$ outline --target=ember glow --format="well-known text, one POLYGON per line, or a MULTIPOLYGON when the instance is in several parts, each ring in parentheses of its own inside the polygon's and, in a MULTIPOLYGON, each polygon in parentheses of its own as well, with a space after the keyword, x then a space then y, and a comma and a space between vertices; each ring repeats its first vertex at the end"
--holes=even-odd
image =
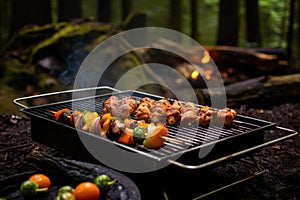
POLYGON ((205 73, 205 78, 208 80, 210 80, 212 76, 213 72, 213 70, 206 70, 205 73))
POLYGON ((223 78, 228 78, 229 74, 228 76, 228 72, 222 72, 221 75, 223 78))
POLYGON ((195 80, 197 80, 200 74, 197 70, 194 70, 191 74, 191 78, 195 80))
POLYGON ((201 58, 201 63, 205 64, 209 62, 210 60, 210 56, 208 51, 204 51, 204 54, 202 60, 201 58))

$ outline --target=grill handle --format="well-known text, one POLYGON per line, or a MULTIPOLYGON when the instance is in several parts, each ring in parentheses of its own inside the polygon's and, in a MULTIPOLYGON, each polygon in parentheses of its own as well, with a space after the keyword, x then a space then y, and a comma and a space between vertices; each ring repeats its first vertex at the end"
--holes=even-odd
POLYGON ((98 87, 93 87, 85 88, 75 89, 60 91, 47 93, 35 95, 23 97, 17 98, 13 100, 13 103, 23 108, 27 108, 27 106, 21 103, 20 102, 20 101, 24 101, 26 100, 38 98, 50 96, 65 94, 75 92, 80 92, 92 90, 102 90, 106 89, 111 90, 115 92, 120 92, 120 90, 107 86, 96 86, 98 87))
POLYGON ((177 161, 169 159, 168 162, 171 164, 173 164, 182 168, 189 169, 200 169, 205 167, 210 166, 219 162, 223 161, 251 152, 268 146, 281 141, 288 139, 297 135, 298 133, 297 131, 290 129, 278 126, 276 126, 273 128, 289 133, 289 134, 278 138, 261 144, 244 150, 225 156, 199 165, 187 165, 177 161))

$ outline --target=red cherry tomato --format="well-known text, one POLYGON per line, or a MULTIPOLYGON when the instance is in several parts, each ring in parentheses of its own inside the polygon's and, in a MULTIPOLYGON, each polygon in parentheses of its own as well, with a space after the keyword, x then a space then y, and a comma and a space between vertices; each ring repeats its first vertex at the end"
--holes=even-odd
POLYGON ((97 185, 91 182, 82 182, 84 183, 80 183, 75 189, 73 193, 74 195, 76 200, 98 200, 100 196, 100 190, 97 185))
POLYGON ((29 179, 31 181, 36 182, 34 183, 38 184, 39 188, 47 188, 49 189, 51 185, 51 183, 50 178, 43 174, 36 174, 32 175, 29 179))

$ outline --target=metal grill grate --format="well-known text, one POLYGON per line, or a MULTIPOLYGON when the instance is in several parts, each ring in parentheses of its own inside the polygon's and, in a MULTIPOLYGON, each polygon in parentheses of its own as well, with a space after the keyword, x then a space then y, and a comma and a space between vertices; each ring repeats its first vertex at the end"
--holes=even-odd
MULTIPOLYGON (((121 144, 117 142, 108 140, 109 139, 99 137, 99 139, 106 140, 120 146, 121 147, 144 155, 159 161, 161 160, 168 159, 174 156, 198 149, 202 148, 202 147, 241 137, 241 136, 253 134, 271 127, 276 124, 270 122, 240 115, 238 115, 230 128, 211 127, 207 128, 201 127, 193 128, 177 127, 167 126, 168 130, 168 137, 177 139, 181 141, 166 141, 164 147, 157 150, 145 148, 141 145, 129 146, 121 144)), ((79 99, 60 102, 45 105, 22 109, 22 111, 30 116, 33 116, 47 120, 57 124, 53 115, 49 110, 56 111, 65 108, 95 111, 101 113, 103 103, 111 94, 97 96, 79 99)), ((164 98, 159 96, 133 91, 125 91, 112 94, 120 98, 128 96, 132 96, 138 100, 143 97, 150 97, 154 99, 164 98)), ((73 127, 67 127, 73 129, 73 127)), ((91 133, 86 132, 87 134, 91 133)))

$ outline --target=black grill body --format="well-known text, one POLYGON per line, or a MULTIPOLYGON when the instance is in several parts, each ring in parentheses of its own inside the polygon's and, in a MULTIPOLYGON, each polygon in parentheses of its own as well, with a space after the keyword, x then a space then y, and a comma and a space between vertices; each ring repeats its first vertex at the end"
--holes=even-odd
MULTIPOLYGON (((264 131, 275 126, 274 123, 245 116, 238 115, 230 128, 210 127, 210 129, 201 127, 193 128, 183 128, 178 131, 179 127, 173 127, 167 126, 168 130, 168 137, 184 141, 184 144, 180 144, 170 141, 166 141, 164 148, 158 150, 142 148, 138 146, 128 146, 114 142, 114 144, 127 151, 135 152, 148 158, 150 164, 156 165, 162 162, 168 162, 168 160, 177 160, 184 163, 191 164, 199 164, 213 161, 218 158, 225 156, 231 158, 233 153, 258 145, 263 142, 264 136, 264 131), (206 148, 212 148, 212 151, 204 157, 200 159, 198 154, 200 150, 206 148), (178 160, 178 155, 181 155, 178 160)), ((56 111, 65 108, 96 111, 101 114, 103 102, 112 95, 120 97, 131 96, 137 99, 144 97, 150 97, 157 100, 162 97, 136 91, 125 91, 80 99, 58 102, 44 105, 21 109, 21 111, 31 117, 31 135, 33 140, 50 147, 58 150, 77 159, 94 163, 100 163, 89 152, 82 143, 80 137, 84 137, 98 144, 112 143, 111 141, 81 130, 77 130, 73 127, 61 123, 56 121, 53 113, 48 111, 56 111)), ((177 166, 169 165, 168 166, 153 172, 139 174, 131 173, 124 173, 135 181, 142 193, 143 199, 159 199, 165 190, 176 199, 189 199, 189 195, 195 196, 195 193, 200 193, 207 180, 211 179, 207 170, 192 170, 182 169, 177 166), (189 179, 196 179, 202 181, 195 181, 200 185, 184 185, 184 181, 192 181, 189 179), (177 190, 178 185, 174 180, 181 182, 182 188, 187 191, 180 191, 180 186, 177 190)), ((222 162, 216 162, 217 165, 222 162)))

